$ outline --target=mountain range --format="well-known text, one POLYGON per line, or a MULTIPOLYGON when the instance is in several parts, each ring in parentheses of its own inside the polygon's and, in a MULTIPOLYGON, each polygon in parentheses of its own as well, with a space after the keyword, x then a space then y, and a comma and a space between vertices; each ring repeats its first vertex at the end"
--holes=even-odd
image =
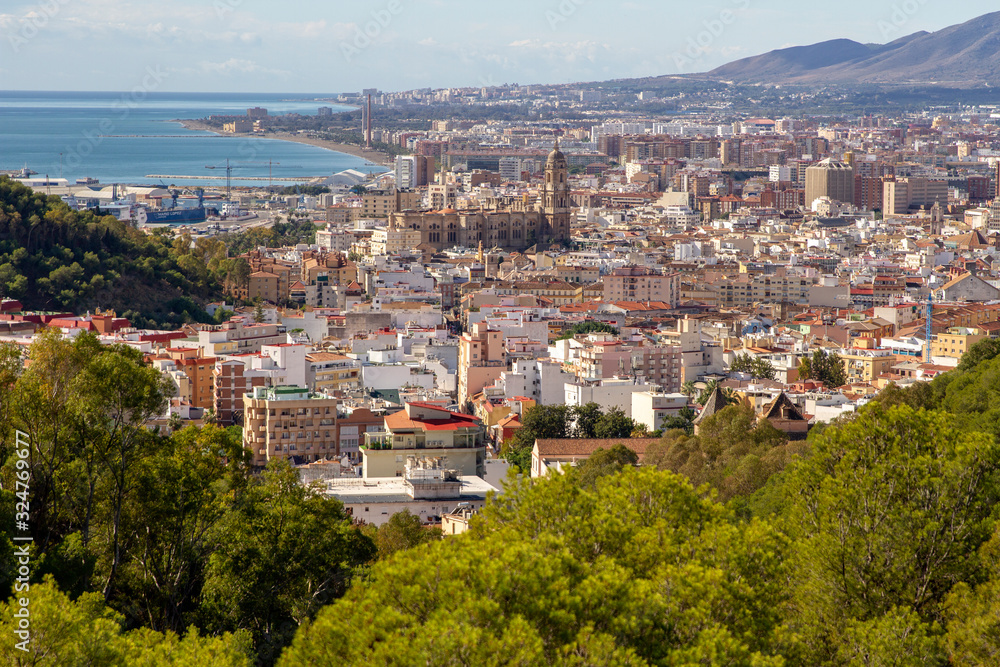
POLYGON ((815 85, 836 83, 941 85, 962 88, 1000 84, 1000 12, 995 12, 931 33, 921 31, 885 44, 864 44, 847 39, 832 40, 811 45, 780 49, 764 54, 732 62, 709 72, 691 77, 746 83, 815 85))

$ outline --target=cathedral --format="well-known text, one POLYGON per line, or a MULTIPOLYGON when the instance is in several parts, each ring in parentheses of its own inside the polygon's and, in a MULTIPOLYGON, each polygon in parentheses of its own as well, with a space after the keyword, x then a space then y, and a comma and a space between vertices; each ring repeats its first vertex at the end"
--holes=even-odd
POLYGON ((548 157, 545 168, 545 178, 539 203, 535 206, 519 205, 458 211, 448 208, 438 211, 403 212, 390 215, 390 229, 411 229, 421 232, 421 246, 439 251, 456 246, 472 248, 482 245, 487 248, 496 247, 507 250, 524 250, 536 245, 543 248, 554 244, 569 243, 571 232, 571 210, 567 160, 557 144, 548 157))

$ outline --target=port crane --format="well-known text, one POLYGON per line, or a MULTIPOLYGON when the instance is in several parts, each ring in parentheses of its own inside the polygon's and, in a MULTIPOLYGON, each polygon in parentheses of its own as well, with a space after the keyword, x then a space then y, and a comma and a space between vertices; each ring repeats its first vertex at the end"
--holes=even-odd
POLYGON ((280 162, 269 160, 265 162, 247 162, 233 163, 227 158, 225 165, 206 165, 205 169, 225 169, 226 173, 226 197, 228 201, 231 197, 231 184, 232 170, 237 169, 255 166, 268 166, 269 170, 269 188, 272 184, 272 169, 274 165, 280 165, 280 162))

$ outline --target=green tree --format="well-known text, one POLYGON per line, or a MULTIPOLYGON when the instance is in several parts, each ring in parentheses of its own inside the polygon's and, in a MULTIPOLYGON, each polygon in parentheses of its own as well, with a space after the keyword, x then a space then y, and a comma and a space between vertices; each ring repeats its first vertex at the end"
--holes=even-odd
POLYGON ((127 506, 128 548, 121 581, 122 595, 143 603, 130 606, 130 611, 142 624, 157 630, 183 631, 197 610, 197 597, 201 591, 205 565, 214 549, 212 532, 225 515, 228 495, 246 486, 250 470, 248 455, 237 433, 214 426, 202 428, 188 427, 171 436, 168 450, 143 462, 137 473, 135 489, 127 506))
POLYGON ((989 576, 986 581, 976 586, 964 581, 956 585, 946 600, 947 633, 946 638, 951 664, 973 667, 987 667, 996 663, 1000 654, 1000 530, 981 550, 981 556, 989 576))
POLYGON ((771 362, 765 359, 745 353, 737 356, 730 366, 730 373, 745 373, 750 375, 755 379, 775 380, 776 372, 771 362))
POLYGON ((423 544, 433 542, 441 538, 441 528, 425 527, 422 523, 420 517, 405 510, 393 514, 386 523, 376 528, 372 526, 373 530, 366 531, 374 542, 379 560, 385 559, 400 551, 408 550, 423 544))
POLYGON ((593 487, 580 486, 574 474, 508 485, 503 501, 490 503, 463 538, 445 540, 375 565, 365 586, 354 586, 345 598, 322 610, 312 624, 301 629, 280 662, 283 667, 312 664, 365 665, 376 664, 637 665, 660 664, 734 664, 767 667, 783 665, 780 610, 786 595, 786 540, 774 528, 759 522, 741 526, 731 523, 722 508, 699 495, 685 480, 670 473, 626 467, 620 473, 598 476, 593 487))
POLYGON ((638 454, 621 443, 608 449, 599 448, 591 454, 589 458, 578 466, 576 470, 581 484, 587 487, 594 487, 598 478, 608 475, 620 473, 625 467, 638 465, 639 459, 638 454))
POLYGON ((812 379, 822 382, 828 387, 840 387, 847 383, 847 378, 842 359, 836 352, 818 349, 813 352, 812 356, 801 360, 799 368, 799 378, 804 379, 812 379))
POLYGON ((942 638, 912 610, 893 608, 883 615, 867 621, 851 620, 847 625, 837 651, 836 665, 864 667, 922 667, 947 664, 942 638))
POLYGON ((806 450, 807 444, 799 442, 789 442, 786 436, 765 420, 758 421, 754 409, 743 405, 731 405, 701 422, 698 437, 685 430, 667 431, 660 442, 648 447, 644 459, 644 463, 686 475, 695 485, 710 484, 718 491, 720 500, 729 501, 735 498, 746 498, 765 486, 771 477, 782 470, 797 456, 806 450))
POLYGON ((595 438, 597 425, 603 415, 601 408, 597 403, 591 402, 584 405, 571 407, 571 417, 574 421, 572 432, 573 437, 582 438, 595 438))
POLYGON ((635 422, 625 414, 621 408, 615 406, 602 415, 595 425, 594 430, 595 436, 602 439, 629 438, 636 426, 635 422))
POLYGON ((958 371, 963 372, 971 371, 985 362, 1000 356, 1000 339, 992 338, 988 338, 978 342, 966 351, 962 356, 957 368, 958 371))
POLYGON ((615 335, 619 335, 619 330, 611 325, 602 322, 592 321, 589 321, 571 326, 558 340, 566 340, 571 339, 578 335, 584 335, 592 333, 607 333, 615 335))
POLYGON ((372 560, 376 552, 372 541, 351 525, 341 503, 302 486, 296 471, 286 462, 271 463, 260 479, 233 498, 232 506, 211 532, 211 554, 206 567, 201 610, 207 629, 215 632, 245 629, 251 631, 259 660, 270 665, 293 635, 296 627, 310 619, 324 605, 341 596, 347 589, 356 568, 372 560))
POLYGON ((790 619, 803 637, 813 664, 840 664, 834 655, 855 623, 878 623, 879 618, 912 610, 925 623, 935 623, 942 619, 944 598, 957 583, 979 577, 980 565, 976 550, 992 535, 992 509, 999 499, 1000 448, 990 437, 979 433, 958 431, 948 415, 901 406, 887 408, 875 403, 862 410, 854 420, 827 429, 813 443, 813 455, 793 466, 786 477, 788 512, 792 534, 800 540, 796 551, 797 583, 790 619))
POLYGON ((690 407, 686 406, 680 410, 676 416, 669 416, 664 420, 661 431, 680 430, 685 432, 688 436, 693 435, 693 431, 694 427, 693 422, 697 415, 690 407))
POLYGON ((518 429, 512 439, 504 444, 503 452, 504 458, 524 471, 530 470, 531 452, 536 439, 558 439, 570 437, 570 425, 571 409, 565 405, 546 406, 536 405, 527 410, 522 417, 522 428, 518 429))
POLYGON ((91 358, 72 382, 74 410, 78 416, 78 431, 86 433, 87 443, 110 479, 109 501, 110 523, 106 546, 110 561, 105 570, 103 592, 107 601, 112 595, 118 569, 122 562, 122 512, 129 493, 135 482, 135 468, 147 457, 154 453, 159 441, 146 429, 146 421, 164 411, 169 393, 169 381, 158 371, 143 364, 142 355, 137 349, 123 345, 116 345, 91 358))
POLYGON ((181 667, 195 667, 208 664, 226 667, 247 667, 251 665, 249 639, 245 633, 225 634, 215 637, 200 637, 194 628, 183 637, 171 632, 162 634, 146 629, 123 632, 121 617, 105 606, 99 593, 86 593, 74 601, 60 591, 50 579, 30 586, 30 640, 24 645, 27 651, 22 651, 16 646, 22 639, 18 635, 18 620, 14 615, 20 607, 15 599, 0 605, 0 665, 54 667, 74 665, 174 665, 181 667))

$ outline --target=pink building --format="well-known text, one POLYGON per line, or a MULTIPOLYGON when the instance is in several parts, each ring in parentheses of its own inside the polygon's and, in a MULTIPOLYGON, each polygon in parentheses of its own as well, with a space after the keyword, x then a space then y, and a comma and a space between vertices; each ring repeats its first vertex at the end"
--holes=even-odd
POLYGON ((680 274, 675 273, 666 275, 656 272, 644 267, 624 267, 613 271, 611 275, 604 277, 604 300, 609 302, 626 301, 646 302, 653 301, 669 303, 671 307, 676 307, 679 302, 680 294, 680 274))

